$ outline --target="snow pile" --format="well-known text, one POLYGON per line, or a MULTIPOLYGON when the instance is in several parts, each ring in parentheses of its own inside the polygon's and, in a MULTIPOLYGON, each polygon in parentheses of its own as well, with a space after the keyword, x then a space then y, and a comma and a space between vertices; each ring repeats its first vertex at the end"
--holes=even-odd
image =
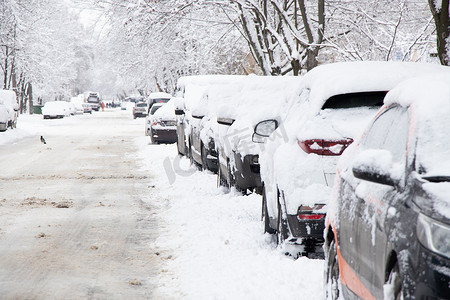
POLYGON ((147 139, 143 137, 136 140, 140 150, 139 156, 145 163, 144 170, 161 175, 152 182, 162 195, 158 204, 162 210, 154 213, 162 214, 164 220, 159 225, 161 229, 161 235, 155 243, 150 245, 165 264, 159 286, 155 293, 155 298, 196 299, 293 299, 300 297, 306 299, 324 299, 322 288, 323 261, 304 258, 294 260, 284 255, 281 249, 275 247, 271 236, 262 232, 262 223, 260 218, 261 198, 257 195, 243 196, 238 193, 225 193, 216 187, 216 176, 210 173, 200 172, 191 167, 187 159, 178 157, 175 144, 155 147, 149 147, 147 139))

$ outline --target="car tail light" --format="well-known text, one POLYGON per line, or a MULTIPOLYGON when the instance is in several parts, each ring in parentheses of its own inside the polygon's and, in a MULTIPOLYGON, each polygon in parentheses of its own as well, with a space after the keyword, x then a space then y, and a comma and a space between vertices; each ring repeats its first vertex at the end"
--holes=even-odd
POLYGON ((329 156, 337 156, 341 155, 346 148, 353 142, 353 139, 349 138, 348 139, 334 140, 315 139, 303 140, 298 140, 298 144, 303 151, 309 154, 311 153, 320 155, 329 156))
POLYGON ((323 204, 317 204, 312 207, 303 205, 298 208, 298 219, 301 220, 320 220, 324 218, 326 214, 320 211, 324 206, 323 204))
POLYGON ((153 120, 152 125, 153 126, 159 125, 158 124, 159 122, 157 120, 153 120))

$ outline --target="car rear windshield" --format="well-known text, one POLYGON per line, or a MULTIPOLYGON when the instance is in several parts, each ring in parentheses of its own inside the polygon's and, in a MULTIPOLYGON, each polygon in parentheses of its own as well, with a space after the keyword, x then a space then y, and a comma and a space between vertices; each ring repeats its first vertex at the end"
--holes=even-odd
POLYGON ((155 99, 154 98, 153 103, 166 103, 171 99, 169 98, 160 98, 159 99, 155 99))
POLYGON ((152 106, 150 113, 152 115, 162 106, 152 106))
POLYGON ((379 92, 368 92, 352 93, 336 95, 329 98, 325 103, 321 109, 341 109, 363 107, 379 107, 383 105, 383 100, 387 92, 383 91, 379 92))
POLYGON ((98 97, 94 96, 88 96, 90 97, 86 100, 90 103, 98 103, 99 101, 98 97))
POLYGON ((145 103, 137 103, 136 106, 139 107, 145 107, 148 105, 145 103))

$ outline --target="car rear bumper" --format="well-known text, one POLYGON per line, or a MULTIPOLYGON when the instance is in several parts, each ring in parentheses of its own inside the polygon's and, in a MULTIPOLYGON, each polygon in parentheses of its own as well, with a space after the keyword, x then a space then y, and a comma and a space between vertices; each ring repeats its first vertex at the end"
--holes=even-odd
POLYGON ((146 113, 144 112, 135 112, 133 113, 135 117, 146 117, 146 113))
POLYGON ((311 257, 311 254, 313 254, 318 258, 323 258, 324 253, 322 247, 324 243, 324 239, 323 234, 325 227, 325 217, 319 220, 300 220, 297 215, 289 215, 288 213, 287 217, 289 225, 289 228, 293 237, 290 241, 291 244, 299 245, 303 246, 299 252, 302 255, 311 257))
POLYGON ((152 140, 156 142, 163 143, 176 143, 177 141, 177 134, 176 129, 156 129, 152 128, 151 131, 152 140))

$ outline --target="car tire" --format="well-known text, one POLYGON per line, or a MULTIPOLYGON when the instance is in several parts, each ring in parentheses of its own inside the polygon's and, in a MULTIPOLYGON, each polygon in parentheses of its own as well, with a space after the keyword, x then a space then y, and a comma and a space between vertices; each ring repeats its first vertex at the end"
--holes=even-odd
MULTIPOLYGON (((217 179, 217 186, 220 187, 225 187, 227 186, 226 179, 223 175, 221 169, 220 164, 220 160, 218 163, 219 168, 218 166, 217 179)), ((218 159, 220 159, 220 154, 218 151, 218 159)))
POLYGON ((283 201, 280 191, 278 191, 278 208, 277 227, 277 231, 276 229, 277 235, 277 243, 278 245, 282 245, 289 235, 289 231, 288 226, 286 215, 283 212, 283 207, 281 203, 282 199, 283 201))
MULTIPOLYGON (((389 287, 388 289, 392 291, 393 290, 393 296, 395 296, 391 299, 399 300, 402 299, 403 289, 402 281, 399 268, 398 261, 391 270, 390 270, 388 279, 385 283, 385 290, 388 286, 389 287)), ((392 296, 392 292, 391 292, 389 296, 391 297, 392 296)))
POLYGON ((337 252, 337 248, 334 238, 330 244, 328 252, 326 258, 326 285, 325 289, 326 293, 326 299, 337 300, 340 296, 341 286, 339 264, 337 252))
POLYGON ((262 199, 262 219, 264 223, 264 233, 275 234, 276 232, 277 231, 270 227, 270 221, 268 213, 267 204, 267 200, 266 195, 265 188, 263 188, 262 199))

